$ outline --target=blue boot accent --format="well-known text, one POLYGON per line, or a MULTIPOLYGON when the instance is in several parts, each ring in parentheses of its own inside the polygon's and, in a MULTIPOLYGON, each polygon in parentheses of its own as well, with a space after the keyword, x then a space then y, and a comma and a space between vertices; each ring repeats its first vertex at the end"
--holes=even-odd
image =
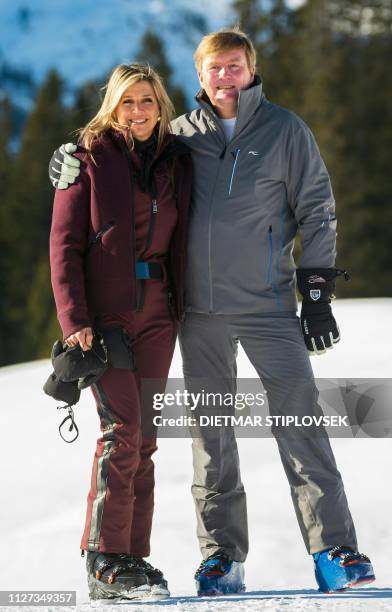
POLYGON ((225 553, 221 552, 210 556, 210 557, 202 562, 195 574, 196 586, 198 596, 217 596, 227 594, 239 593, 245 591, 244 578, 244 568, 241 562, 232 561, 225 553))
POLYGON ((313 555, 315 567, 315 575, 320 591, 325 593, 342 591, 355 586, 361 586, 375 580, 374 570, 368 557, 358 552, 355 552, 346 547, 336 546, 336 547, 317 553, 313 555))

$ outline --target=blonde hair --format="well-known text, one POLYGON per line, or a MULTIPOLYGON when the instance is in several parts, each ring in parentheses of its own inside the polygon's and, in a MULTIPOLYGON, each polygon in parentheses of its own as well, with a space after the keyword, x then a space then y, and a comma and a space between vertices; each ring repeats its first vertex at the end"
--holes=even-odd
MULTIPOLYGON (((79 130, 79 141, 90 153, 93 143, 109 128, 120 130, 124 128, 117 122, 116 109, 126 90, 131 86, 142 81, 150 83, 158 102, 160 110, 160 117, 158 135, 158 151, 165 137, 170 131, 170 122, 174 115, 174 108, 159 76, 149 64, 120 64, 113 69, 108 82, 104 88, 105 95, 100 108, 97 113, 84 127, 79 130)), ((129 129, 129 145, 133 149, 134 143, 131 133, 129 129)))
POLYGON ((219 31, 210 33, 203 37, 194 54, 194 58, 196 69, 199 74, 202 70, 202 62, 206 55, 216 55, 223 52, 235 49, 243 49, 246 55, 248 66, 251 72, 254 73, 256 68, 256 51, 251 41, 247 35, 237 26, 232 28, 226 28, 219 31))

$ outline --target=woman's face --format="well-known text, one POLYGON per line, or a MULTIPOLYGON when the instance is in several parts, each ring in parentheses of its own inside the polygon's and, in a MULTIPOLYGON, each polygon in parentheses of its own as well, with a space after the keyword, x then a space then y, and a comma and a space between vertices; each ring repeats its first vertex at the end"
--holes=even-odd
POLYGON ((129 87, 124 93, 116 109, 117 120, 120 125, 129 127, 134 138, 141 141, 147 140, 152 134, 157 123, 160 112, 159 105, 153 89, 150 83, 146 81, 141 81, 129 87))

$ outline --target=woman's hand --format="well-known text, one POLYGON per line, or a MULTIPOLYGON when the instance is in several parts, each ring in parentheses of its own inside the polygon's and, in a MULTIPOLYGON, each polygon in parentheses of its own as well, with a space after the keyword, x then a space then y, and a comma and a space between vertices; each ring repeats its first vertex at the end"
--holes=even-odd
POLYGON ((70 347, 76 346, 79 343, 83 351, 91 350, 92 345, 93 337, 92 327, 86 327, 72 334, 65 339, 65 343, 70 347))

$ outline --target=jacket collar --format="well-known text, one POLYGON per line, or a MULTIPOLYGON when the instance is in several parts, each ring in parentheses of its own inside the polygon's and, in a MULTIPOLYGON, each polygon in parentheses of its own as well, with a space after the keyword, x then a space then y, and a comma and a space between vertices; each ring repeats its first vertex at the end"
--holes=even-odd
MULTIPOLYGON (((184 144, 173 134, 168 133, 165 138, 161 149, 158 158, 162 158, 167 159, 167 158, 180 156, 189 153, 189 148, 184 144)), ((120 131, 111 128, 102 134, 101 140, 105 143, 112 143, 122 151, 127 149, 126 141, 123 135, 120 131)), ((155 142, 158 143, 155 135, 145 143, 140 143, 142 149, 147 145, 153 142, 153 138, 155 138, 155 142)), ((140 147, 135 146, 135 150, 140 147)))
MULTIPOLYGON (((243 128, 247 125, 255 113, 264 101, 265 97, 262 87, 262 82, 259 76, 256 74, 252 85, 247 89, 241 90, 239 94, 235 131, 234 136, 241 132, 243 128)), ((219 116, 215 112, 207 95, 202 88, 195 97, 195 99, 201 108, 207 111, 207 112, 215 121, 219 120, 219 116)))

